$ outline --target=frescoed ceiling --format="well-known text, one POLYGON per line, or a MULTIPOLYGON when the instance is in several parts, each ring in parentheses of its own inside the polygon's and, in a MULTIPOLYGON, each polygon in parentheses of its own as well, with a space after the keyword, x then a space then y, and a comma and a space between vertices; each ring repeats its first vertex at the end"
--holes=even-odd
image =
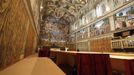
POLYGON ((88 0, 43 0, 41 4, 41 16, 42 20, 41 21, 41 38, 45 39, 49 39, 48 38, 52 40, 65 40, 66 37, 68 33, 69 29, 70 22, 71 24, 74 20, 75 21, 77 15, 79 10, 86 4, 88 0))
POLYGON ((60 22, 61 19, 65 20, 66 23, 70 23, 70 22, 74 21, 75 18, 78 12, 87 2, 87 0, 44 0, 43 4, 46 4, 42 6, 44 7, 44 9, 43 13, 42 11, 43 15, 43 19, 48 19, 45 17, 53 17, 59 20, 60 22))

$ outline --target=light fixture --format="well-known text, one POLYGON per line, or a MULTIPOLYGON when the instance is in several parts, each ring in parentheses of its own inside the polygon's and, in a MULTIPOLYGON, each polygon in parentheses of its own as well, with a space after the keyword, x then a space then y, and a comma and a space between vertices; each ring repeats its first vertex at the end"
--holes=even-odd
POLYGON ((110 11, 110 7, 108 6, 106 6, 106 11, 110 11))
POLYGON ((43 6, 40 6, 40 9, 43 9, 43 6))

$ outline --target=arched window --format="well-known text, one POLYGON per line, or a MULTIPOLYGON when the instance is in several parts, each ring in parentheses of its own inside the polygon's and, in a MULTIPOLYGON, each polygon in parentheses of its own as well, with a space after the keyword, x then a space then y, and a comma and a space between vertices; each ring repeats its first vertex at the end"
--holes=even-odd
POLYGON ((101 4, 98 4, 96 7, 96 13, 97 17, 102 16, 102 9, 101 4))

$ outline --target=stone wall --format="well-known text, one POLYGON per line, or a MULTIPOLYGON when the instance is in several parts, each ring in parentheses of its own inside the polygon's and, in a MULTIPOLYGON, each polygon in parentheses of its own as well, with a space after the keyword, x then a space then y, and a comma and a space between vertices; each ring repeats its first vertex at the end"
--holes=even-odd
POLYGON ((36 33, 34 29, 33 28, 34 26, 32 24, 27 11, 26 10, 23 0, 0 0, 0 69, 4 68, 18 61, 24 57, 24 55, 27 56, 33 53, 36 47, 37 39, 36 33), (28 52, 30 53, 27 53, 28 52))

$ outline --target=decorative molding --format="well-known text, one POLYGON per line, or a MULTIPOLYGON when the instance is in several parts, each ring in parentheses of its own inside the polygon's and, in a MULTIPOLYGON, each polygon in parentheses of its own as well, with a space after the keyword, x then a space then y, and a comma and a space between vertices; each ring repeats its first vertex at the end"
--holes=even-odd
POLYGON ((88 39, 84 39, 86 40, 77 41, 76 43, 87 42, 88 42, 88 39))

